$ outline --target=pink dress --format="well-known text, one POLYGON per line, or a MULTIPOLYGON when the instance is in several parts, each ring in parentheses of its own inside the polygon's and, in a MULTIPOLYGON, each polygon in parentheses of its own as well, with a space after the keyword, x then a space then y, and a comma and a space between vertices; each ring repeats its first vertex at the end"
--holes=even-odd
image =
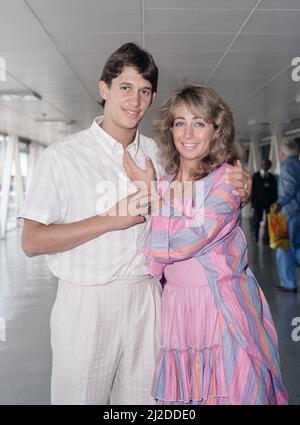
POLYGON ((227 394, 226 383, 223 368, 221 335, 217 310, 212 293, 206 280, 202 267, 196 259, 192 258, 187 260, 174 263, 165 267, 164 272, 167 282, 164 287, 162 299, 162 339, 163 345, 158 363, 153 389, 153 395, 161 403, 189 403, 191 400, 200 404, 227 404, 227 394))
MULTIPOLYGON (((246 240, 239 226, 240 199, 232 194, 232 188, 225 183, 225 164, 202 180, 204 184, 204 220, 197 227, 193 224, 189 215, 176 214, 176 208, 165 214, 152 217, 152 229, 145 249, 150 273, 159 280, 164 273, 166 280, 162 300, 162 319, 161 348, 154 376, 152 396, 161 404, 287 404, 288 396, 281 377, 277 335, 266 299, 248 265, 246 240)), ((173 176, 168 176, 164 179, 165 187, 160 190, 163 194, 172 180, 173 176)))

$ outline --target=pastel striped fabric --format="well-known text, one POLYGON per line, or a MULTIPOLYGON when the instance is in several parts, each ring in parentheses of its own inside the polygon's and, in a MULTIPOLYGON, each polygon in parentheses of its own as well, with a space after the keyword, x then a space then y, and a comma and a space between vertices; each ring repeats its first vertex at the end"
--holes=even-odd
MULTIPOLYGON (((229 164, 224 164, 202 180, 204 184, 204 203, 201 207, 204 216, 203 224, 194 227, 191 222, 194 218, 186 215, 180 216, 175 208, 168 213, 166 204, 161 215, 152 216, 152 226, 145 250, 150 273, 158 279, 161 279, 165 266, 175 262, 194 258, 200 263, 214 298, 218 313, 221 332, 222 360, 229 403, 253 405, 258 404, 288 404, 288 395, 281 377, 277 335, 269 308, 264 295, 248 265, 246 238, 239 226, 240 206, 240 199, 232 194, 232 187, 225 183, 225 171, 229 164)), ((159 185, 163 196, 174 176, 168 174, 159 185)), ((168 391, 167 383, 160 382, 160 392, 168 391)), ((161 368, 161 363, 157 366, 161 368)))

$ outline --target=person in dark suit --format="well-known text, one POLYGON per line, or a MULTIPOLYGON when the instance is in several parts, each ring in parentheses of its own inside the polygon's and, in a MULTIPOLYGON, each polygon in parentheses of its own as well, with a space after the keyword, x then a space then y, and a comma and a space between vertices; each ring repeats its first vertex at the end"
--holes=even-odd
MULTIPOLYGON (((255 238, 258 244, 259 238, 259 232, 260 222, 262 221, 264 210, 267 215, 270 210, 270 206, 276 201, 277 197, 277 182, 275 176, 269 171, 271 167, 272 163, 269 159, 265 159, 261 161, 261 168, 258 172, 254 173, 252 183, 252 206, 254 210, 253 222, 255 238)), ((266 246, 269 242, 269 234, 268 232, 267 219, 264 233, 263 237, 263 241, 266 246)))

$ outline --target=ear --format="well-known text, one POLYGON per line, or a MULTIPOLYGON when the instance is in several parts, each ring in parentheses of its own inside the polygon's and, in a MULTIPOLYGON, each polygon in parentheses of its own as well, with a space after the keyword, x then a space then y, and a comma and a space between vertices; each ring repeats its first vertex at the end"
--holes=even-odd
POLYGON ((109 88, 107 84, 102 80, 100 80, 99 83, 98 87, 99 87, 100 96, 101 96, 103 100, 107 100, 109 91, 109 88))
POLYGON ((150 107, 156 95, 156 92, 153 92, 152 95, 151 101, 149 105, 149 107, 150 107))

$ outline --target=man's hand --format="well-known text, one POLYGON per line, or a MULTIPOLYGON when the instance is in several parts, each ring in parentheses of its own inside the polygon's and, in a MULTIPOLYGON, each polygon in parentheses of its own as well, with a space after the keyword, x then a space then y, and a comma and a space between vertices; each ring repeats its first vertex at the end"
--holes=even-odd
POLYGON ((118 202, 109 210, 101 215, 106 216, 115 217, 114 221, 113 230, 121 230, 129 228, 135 225, 140 224, 145 222, 145 215, 149 215, 151 202, 155 203, 159 200, 159 196, 156 191, 150 192, 147 190, 141 190, 122 199, 118 202))
POLYGON ((241 199, 242 204, 247 204, 250 200, 252 188, 252 177, 250 172, 244 168, 238 159, 236 165, 230 167, 227 171, 227 183, 238 188, 235 190, 233 190, 233 194, 239 196, 241 199))
POLYGON ((124 151, 123 166, 126 173, 129 179, 134 183, 136 187, 143 190, 145 186, 151 189, 151 183, 156 180, 155 170, 152 162, 150 158, 146 156, 145 164, 147 169, 142 169, 138 167, 131 157, 128 151, 124 151), (141 183, 142 182, 145 184, 141 185, 141 183))

